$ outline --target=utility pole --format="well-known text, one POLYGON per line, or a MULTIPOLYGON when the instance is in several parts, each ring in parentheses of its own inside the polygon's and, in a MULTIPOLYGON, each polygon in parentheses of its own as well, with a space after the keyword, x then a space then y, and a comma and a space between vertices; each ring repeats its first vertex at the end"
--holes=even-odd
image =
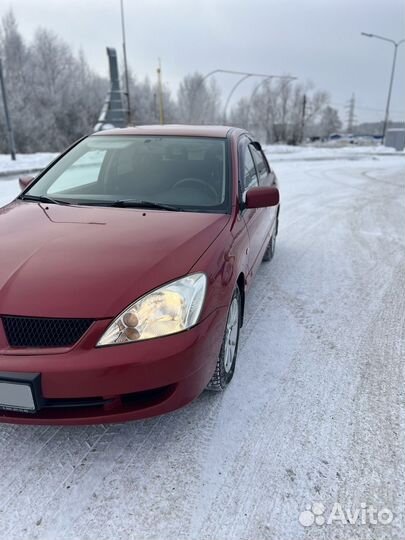
POLYGON ((394 52, 390 80, 386 108, 384 119, 383 130, 383 135, 382 140, 385 141, 386 132, 388 127, 389 117, 389 113, 391 97, 395 72, 397 55, 399 45, 405 41, 403 40, 398 43, 394 43, 394 52))
POLYGON ((159 114, 160 124, 163 125, 164 123, 164 106, 163 99, 162 78, 161 61, 159 57, 158 62, 157 75, 158 83, 159 105, 159 114))
POLYGON ((7 131, 10 155, 12 160, 16 160, 16 154, 14 136, 12 128, 11 120, 8 107, 6 90, 4 78, 1 57, 0 60, 0 84, 3 98, 3 102, 6 122, 7 131))
POLYGON ((346 108, 347 110, 347 133, 349 134, 353 133, 353 131, 355 120, 355 94, 353 93, 346 108))
POLYGON ((124 72, 125 80, 125 92, 127 100, 127 120, 129 126, 132 122, 132 117, 130 101, 129 80, 126 47, 126 39, 125 24, 124 5, 123 0, 120 0, 121 12, 121 25, 123 46, 124 68, 125 74, 124 72))
POLYGON ((307 99, 306 94, 304 94, 302 102, 301 125, 300 134, 301 143, 304 139, 305 119, 306 115, 306 111, 307 99))

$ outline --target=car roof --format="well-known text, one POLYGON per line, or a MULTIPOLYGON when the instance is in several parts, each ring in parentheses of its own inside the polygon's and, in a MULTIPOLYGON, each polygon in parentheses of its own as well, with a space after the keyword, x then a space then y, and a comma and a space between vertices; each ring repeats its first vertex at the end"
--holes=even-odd
POLYGON ((225 138, 231 130, 244 131, 242 130, 228 126, 214 125, 182 125, 168 124, 166 125, 145 125, 123 128, 118 128, 100 131, 93 134, 97 136, 110 135, 118 135, 163 136, 177 136, 221 138, 225 138))

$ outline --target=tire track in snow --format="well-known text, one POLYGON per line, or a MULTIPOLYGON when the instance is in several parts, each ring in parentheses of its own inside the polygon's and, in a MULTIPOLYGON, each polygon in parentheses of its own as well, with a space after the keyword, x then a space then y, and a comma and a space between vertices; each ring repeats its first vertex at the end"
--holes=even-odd
MULTIPOLYGON (((113 534, 125 537, 131 534, 135 525, 137 538, 154 538, 165 537, 182 538, 187 532, 187 509, 198 496, 200 465, 205 459, 205 452, 210 440, 210 431, 216 408, 220 405, 220 400, 211 400, 208 395, 201 398, 208 407, 204 408, 196 402, 184 409, 161 418, 158 428, 145 446, 137 454, 129 463, 115 466, 99 487, 99 493, 103 493, 107 488, 111 498, 119 505, 122 511, 119 515, 111 515, 106 500, 96 501, 90 506, 91 522, 103 531, 98 538, 111 538, 113 534), (153 514, 145 510, 151 505, 155 508, 153 514), (157 490, 152 486, 157 482, 157 490)), ((88 525, 87 519, 80 518, 74 529, 79 535, 85 532, 88 525)))
MULTIPOLYGON (((351 200, 368 193, 332 182, 339 169, 329 178, 320 167, 307 164, 293 172, 302 183, 287 187, 278 250, 274 261, 260 270, 248 300, 246 324, 241 335, 241 352, 235 378, 225 395, 205 394, 187 408, 156 420, 105 428, 50 429, 0 426, 0 432, 9 438, 0 455, 5 466, 12 457, 15 445, 14 471, 1 469, 0 487, 11 487, 9 508, 1 506, 7 521, 8 540, 52 537, 106 540, 111 538, 158 539, 220 538, 294 540, 307 535, 297 522, 298 512, 315 497, 335 500, 343 482, 335 475, 349 466, 346 456, 364 446, 358 425, 351 424, 360 372, 356 362, 369 332, 370 313, 378 319, 381 301, 399 257, 390 234, 398 220, 397 212, 385 227, 383 219, 377 221, 389 241, 372 237, 345 246, 347 227, 369 226, 367 218, 343 227, 335 221, 347 222, 351 200), (305 201, 297 215, 295 189, 305 201), (377 243, 384 257, 374 260, 377 243), (333 241, 329 248, 323 238, 329 233, 333 241), (349 445, 357 432, 355 450, 349 445), (331 350, 338 337, 344 341, 331 350), (342 266, 334 269, 329 259, 342 266)), ((367 187, 367 181, 357 177, 363 163, 349 168, 356 185, 367 187)), ((364 483, 360 473, 354 471, 352 480, 364 483)), ((387 212, 390 196, 377 212, 387 212)), ((368 212, 365 204, 358 207, 360 217, 368 212)), ((367 204, 380 195, 376 187, 367 204)), ((328 532, 310 529, 311 536, 328 532)), ((348 169, 342 164, 342 179, 348 169)))
MULTIPOLYGON (((345 478, 338 493, 337 500, 348 506, 359 508, 365 503, 379 509, 388 507, 394 514, 393 527, 388 531, 385 525, 367 525, 367 537, 364 532, 365 527, 359 523, 352 527, 351 534, 360 534, 367 538, 384 538, 388 533, 390 540, 402 540, 405 527, 405 464, 403 459, 405 418, 405 405, 403 394, 405 379, 403 360, 405 355, 404 340, 405 318, 405 295, 398 296, 398 291, 405 291, 405 276, 402 269, 394 273, 382 303, 382 308, 371 321, 368 329, 364 336, 359 359, 361 366, 361 372, 353 409, 353 434, 349 453, 350 457, 345 466, 345 478), (356 478, 359 472, 367 481, 359 483, 356 478)), ((405 257, 403 257, 401 268, 405 267, 405 257)))
MULTIPOLYGON (((296 521, 296 530, 292 538, 298 538, 300 533, 297 518, 306 501, 300 507, 293 498, 293 486, 285 493, 279 487, 288 484, 286 476, 290 473, 293 482, 305 473, 309 475, 311 490, 305 477, 299 480, 306 483, 307 492, 312 492, 313 500, 318 500, 323 492, 323 501, 333 485, 333 476, 346 469, 342 461, 345 450, 345 439, 355 428, 349 427, 353 409, 348 407, 344 412, 340 410, 343 395, 348 400, 355 395, 355 389, 348 391, 358 375, 355 371, 347 370, 346 363, 341 361, 343 350, 339 353, 314 349, 314 342, 310 335, 303 343, 308 356, 307 361, 313 356, 329 357, 329 366, 313 363, 303 375, 300 353, 295 357, 287 381, 282 381, 267 409, 261 411, 260 418, 271 424, 271 431, 263 429, 262 420, 258 420, 252 434, 262 433, 252 443, 250 438, 244 439, 243 449, 233 460, 236 464, 230 473, 231 481, 223 484, 221 493, 212 504, 208 520, 199 536, 205 538, 214 538, 226 529, 228 538, 251 538, 261 532, 260 537, 266 537, 266 525, 277 523, 282 515, 284 520, 296 521), (312 418, 313 412, 321 409, 322 395, 330 396, 329 401, 322 412, 325 418, 312 418), (325 444, 324 439, 340 443, 338 458, 334 456, 335 449, 331 449, 332 444, 325 444), (336 432, 331 435, 330 421, 339 416, 339 423, 336 432), (314 394, 313 381, 317 381, 322 391, 314 394), (311 453, 309 463, 301 459, 301 454, 311 453), (315 456, 319 459, 318 470, 313 470, 315 456), (263 504, 266 493, 271 493, 270 502, 263 504), (306 410, 307 419, 303 422, 300 412, 306 410), (321 461, 334 464, 325 470, 321 461), (339 437, 342 426, 346 432, 343 440, 339 437), (310 449, 306 448, 300 441, 310 441, 310 449), (288 414, 290 403, 295 404, 295 410, 288 414), (294 441, 294 445, 285 448, 286 441, 294 441), (261 513, 262 520, 257 519, 257 513, 261 513), (337 384, 345 388, 343 393, 337 384), (270 450, 273 456, 267 455, 270 450), (288 498, 283 500, 283 494, 288 498)), ((274 538, 288 538, 285 531, 274 528, 274 538)), ((357 354, 345 355, 352 365, 357 361, 357 354)), ((374 310, 378 315, 378 305, 374 310)))
POLYGON ((55 433, 39 451, 34 450, 30 463, 27 458, 21 467, 17 467, 13 470, 9 469, 9 477, 12 483, 8 485, 7 495, 2 502, 2 513, 7 516, 1 530, 10 538, 14 532, 18 539, 23 531, 17 530, 20 525, 18 517, 21 512, 22 504, 25 511, 25 519, 33 525, 39 520, 49 493, 57 491, 64 481, 82 460, 103 438, 109 431, 105 426, 90 426, 85 428, 56 428, 55 433), (51 462, 52 467, 48 467, 51 462))
MULTIPOLYGON (((211 511, 208 515, 214 514, 213 520, 215 521, 215 525, 208 531, 204 537, 211 538, 216 537, 219 531, 223 530, 227 530, 229 535, 229 531, 232 526, 232 522, 235 528, 238 521, 235 517, 237 515, 241 515, 243 516, 245 512, 239 508, 229 508, 225 502, 225 500, 229 500, 232 496, 227 490, 222 501, 222 499, 217 500, 212 504, 211 511), (229 521, 220 521, 215 512, 213 508, 223 508, 222 516, 227 516, 229 521)), ((246 484, 241 489, 240 484, 238 490, 238 484, 235 485, 235 478, 240 478, 240 471, 236 471, 233 476, 233 481, 232 485, 234 490, 238 493, 243 493, 244 500, 247 500, 249 495, 246 491, 246 484)), ((242 463, 247 463, 251 465, 252 462, 254 462, 254 456, 249 452, 247 457, 246 455, 244 460, 242 456, 237 457, 234 461, 240 465, 242 463)), ((247 485, 250 481, 250 485, 257 487, 258 481, 255 485, 255 479, 252 475, 252 468, 248 469, 245 478, 247 485)), ((257 453, 257 458, 260 463, 260 457, 265 451, 265 443, 257 453)), ((378 303, 375 302, 368 306, 371 312, 374 308, 374 312, 378 310, 378 303)), ((380 285, 379 291, 384 285, 381 281, 376 280, 374 284, 375 286, 380 285)), ((329 340, 335 339, 336 334, 333 331, 330 335, 329 340)), ((313 341, 311 338, 308 342, 308 346, 304 348, 306 350, 310 348, 311 342, 313 345, 313 341)), ((347 420, 351 419, 350 418, 350 410, 347 416, 347 420)), ((296 516, 299 514, 296 512, 292 515, 296 516)), ((242 538, 242 537, 235 535, 235 538, 242 538)), ((355 356, 351 358, 355 362, 355 356)), ((256 480, 260 480, 260 474, 258 479, 257 477, 256 480)), ((344 353, 340 350, 340 354, 344 353)), ((333 381, 333 377, 329 379, 333 381)), ((201 535, 204 531, 200 531, 201 535)), ((299 461, 299 458, 294 461, 299 461)), ((281 534, 285 537, 282 532, 281 530, 281 534)), ((363 303, 364 301, 364 294, 363 296, 363 303)), ((266 532, 265 530, 263 534, 266 532)), ((242 520, 243 523, 243 517, 242 520)))

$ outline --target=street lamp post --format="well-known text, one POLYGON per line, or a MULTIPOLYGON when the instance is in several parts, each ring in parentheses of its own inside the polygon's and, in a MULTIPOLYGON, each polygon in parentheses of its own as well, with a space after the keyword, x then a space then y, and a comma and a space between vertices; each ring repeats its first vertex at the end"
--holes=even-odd
POLYGON ((250 116, 251 106, 256 95, 261 86, 265 83, 269 81, 274 77, 270 76, 269 77, 262 79, 254 88, 249 99, 247 111, 247 126, 246 126, 249 131, 250 128, 250 116))
POLYGON ((215 74, 220 73, 235 75, 245 75, 248 73, 238 71, 222 69, 215 69, 203 75, 198 82, 196 86, 192 91, 190 102, 190 118, 189 116, 190 122, 194 115, 194 108, 196 96, 198 92, 203 85, 206 80, 207 79, 215 74))
MULTIPOLYGON (((260 84, 266 81, 276 78, 285 80, 290 81, 298 79, 292 76, 284 75, 286 76, 272 75, 268 75, 252 73, 246 73, 242 78, 238 80, 232 88, 229 94, 225 103, 223 115, 225 122, 226 120, 226 112, 231 99, 234 93, 238 86, 248 78, 253 77, 259 77, 263 79, 260 84)), ((257 90, 260 85, 258 85, 254 90, 252 94, 255 94, 257 90)), ((249 103, 249 112, 250 110, 250 101, 249 103)))
POLYGON ((391 73, 388 93, 385 114, 384 122, 383 127, 382 141, 384 142, 386 134, 387 126, 388 126, 389 112, 391 97, 394 78, 396 63, 397 54, 398 48, 401 44, 405 42, 405 38, 397 42, 394 40, 381 36, 374 34, 362 32, 360 34, 366 37, 379 39, 391 43, 394 47, 394 51, 392 67, 391 73))
POLYGON ((240 84, 246 79, 252 77, 258 77, 268 79, 268 78, 295 79, 296 77, 273 75, 258 73, 251 73, 247 72, 230 70, 222 69, 216 69, 209 72, 202 77, 199 81, 197 85, 193 90, 190 100, 190 118, 193 117, 195 100, 197 94, 199 90, 203 85, 203 84, 208 78, 217 73, 229 74, 234 75, 241 75, 242 77, 233 87, 226 101, 224 109, 224 115, 226 114, 226 110, 233 93, 240 84))
POLYGON ((226 114, 229 102, 230 102, 231 98, 235 91, 242 82, 249 78, 253 76, 252 74, 248 73, 238 80, 234 85, 229 93, 228 97, 225 103, 223 114, 224 123, 226 123, 226 114))

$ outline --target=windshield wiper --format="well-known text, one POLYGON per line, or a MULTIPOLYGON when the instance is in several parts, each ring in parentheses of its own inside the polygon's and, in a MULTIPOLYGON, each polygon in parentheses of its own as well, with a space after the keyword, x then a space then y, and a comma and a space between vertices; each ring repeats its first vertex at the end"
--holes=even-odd
POLYGON ((28 195, 24 195, 19 197, 21 200, 34 201, 40 202, 47 203, 62 205, 69 205, 72 203, 65 201, 51 198, 51 197, 41 195, 41 196, 28 195))
POLYGON ((143 200, 124 199, 112 201, 109 205, 113 207, 144 208, 159 209, 163 210, 176 211, 183 211, 183 208, 173 205, 143 200))

